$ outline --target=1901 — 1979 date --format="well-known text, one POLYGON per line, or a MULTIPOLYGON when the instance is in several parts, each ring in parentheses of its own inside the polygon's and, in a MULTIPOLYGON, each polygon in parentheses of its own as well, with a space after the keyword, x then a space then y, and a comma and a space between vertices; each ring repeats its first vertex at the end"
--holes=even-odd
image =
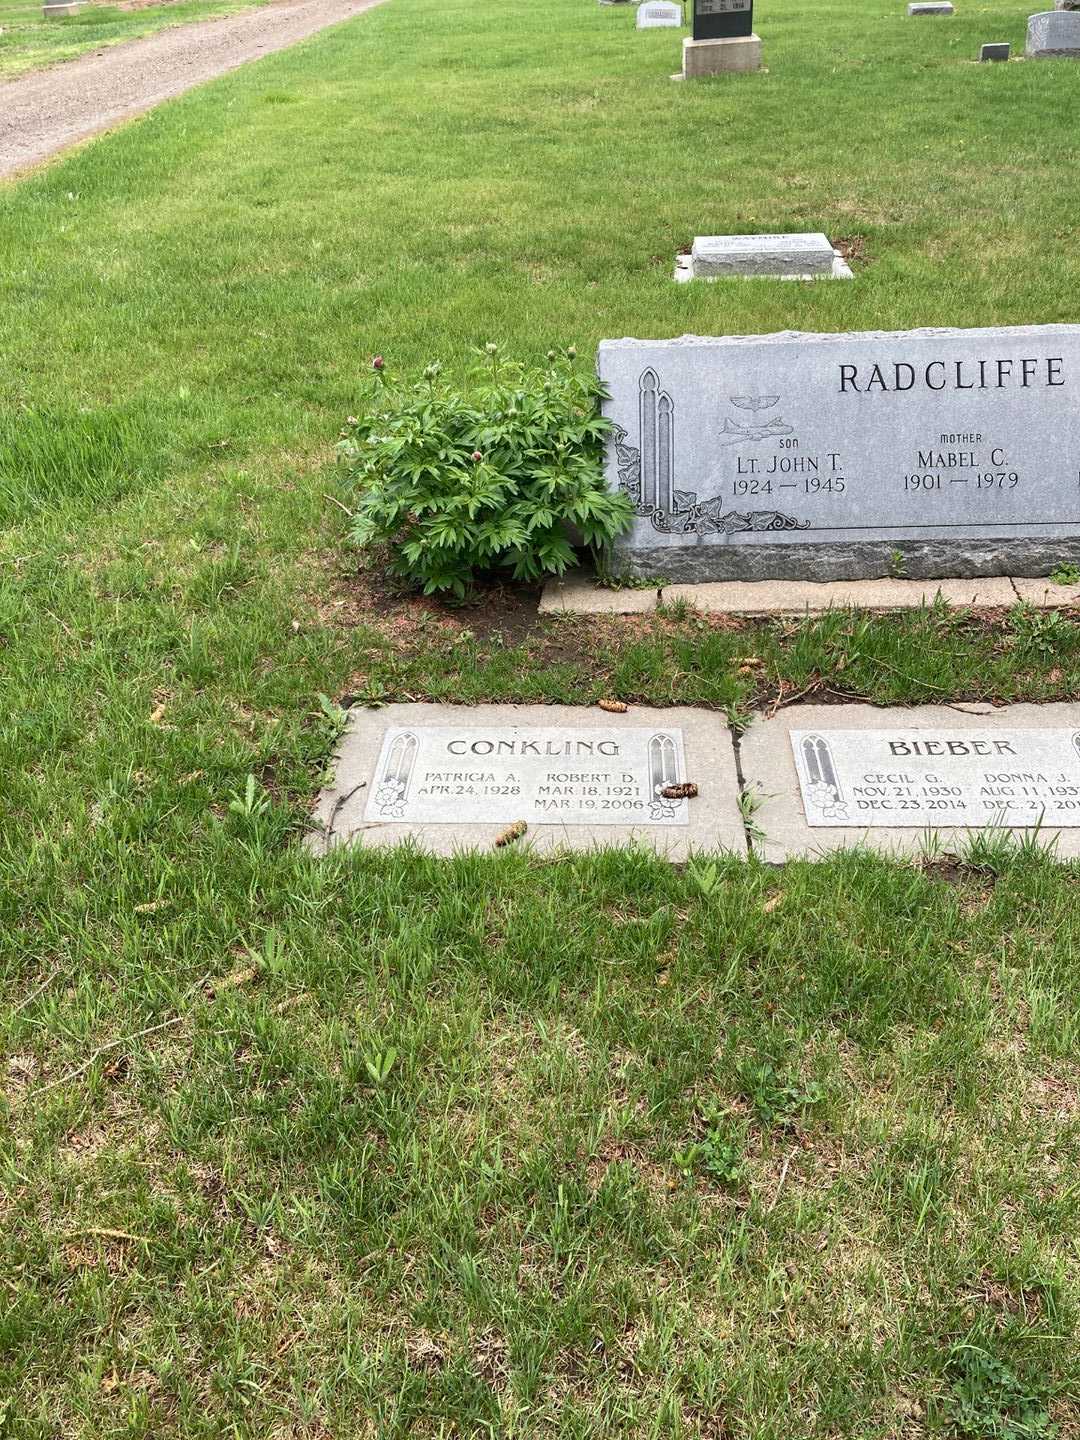
POLYGON ((967 477, 950 476, 946 477, 937 472, 915 473, 903 475, 905 493, 938 491, 954 484, 972 484, 977 490, 1014 490, 1020 482, 1019 472, 1013 471, 986 471, 967 477))

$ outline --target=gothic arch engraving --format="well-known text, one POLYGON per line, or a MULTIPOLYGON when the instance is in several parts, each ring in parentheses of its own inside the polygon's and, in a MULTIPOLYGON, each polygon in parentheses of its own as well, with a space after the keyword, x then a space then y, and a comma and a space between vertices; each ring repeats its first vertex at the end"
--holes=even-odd
POLYGON ((414 733, 406 731, 396 736, 391 744, 381 778, 377 787, 375 797, 381 816, 388 818, 403 818, 414 766, 418 749, 418 739, 414 733))
MULTIPOLYGON (((767 532, 810 528, 808 522, 775 510, 723 513, 723 499, 719 496, 699 502, 697 493, 676 489, 676 406, 672 395, 664 389, 657 371, 649 366, 638 377, 638 446, 630 445, 628 432, 619 424, 612 427, 619 484, 634 504, 636 514, 660 533, 732 534, 739 532, 767 532)), ((791 431, 778 420, 761 424, 734 427, 734 442, 764 439, 791 431)))

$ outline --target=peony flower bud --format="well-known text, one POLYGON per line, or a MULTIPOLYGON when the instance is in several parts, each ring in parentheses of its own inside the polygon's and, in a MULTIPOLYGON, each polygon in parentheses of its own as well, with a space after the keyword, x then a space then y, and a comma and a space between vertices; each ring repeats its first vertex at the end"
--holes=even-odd
POLYGON ((385 361, 381 355, 375 355, 372 360, 372 369, 377 372, 382 371, 385 365, 385 361))
POLYGON ((483 458, 482 452, 477 450, 472 453, 472 460, 477 463, 481 462, 483 458))

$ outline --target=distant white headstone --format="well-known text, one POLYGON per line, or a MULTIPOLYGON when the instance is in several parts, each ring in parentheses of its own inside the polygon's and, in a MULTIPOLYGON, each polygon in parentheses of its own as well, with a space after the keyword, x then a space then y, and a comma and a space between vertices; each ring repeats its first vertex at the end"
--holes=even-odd
POLYGON ((638 29, 651 28, 664 28, 681 27, 683 23, 682 5, 672 0, 645 0, 637 7, 636 24, 638 29))

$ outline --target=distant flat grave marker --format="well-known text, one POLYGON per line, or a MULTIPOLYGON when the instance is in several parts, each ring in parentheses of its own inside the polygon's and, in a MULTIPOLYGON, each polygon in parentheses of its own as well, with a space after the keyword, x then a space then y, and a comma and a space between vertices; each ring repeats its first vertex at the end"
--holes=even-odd
POLYGON ((901 573, 912 579, 990 575, 1044 576, 1080 552, 1080 325, 875 333, 601 341, 597 369, 611 396, 603 408, 612 425, 607 458, 608 484, 627 492, 637 513, 634 527, 614 546, 614 571, 672 583, 773 579, 866 579, 901 573))
POLYGON ((820 233, 788 233, 751 235, 699 236, 694 239, 685 276, 677 274, 676 278, 706 279, 755 278, 803 279, 818 278, 851 278, 851 271, 825 235, 820 233))
POLYGON ((1011 57, 1011 43, 986 43, 981 46, 980 55, 980 62, 1007 62, 1011 57))
POLYGON ((915 3, 908 4, 907 11, 908 17, 935 16, 950 16, 954 14, 954 7, 950 0, 915 0, 915 3))
POLYGON ((760 801, 754 819, 764 833, 764 858, 777 859, 853 844, 910 852, 924 848, 926 831, 941 832, 953 846, 969 832, 998 829, 1021 833, 1040 832, 1062 857, 1080 854, 1080 705, 954 706, 879 709, 854 705, 830 707, 795 707, 770 720, 756 721, 741 741, 744 778, 760 801))
POLYGON ((324 850, 350 839, 379 846, 411 839, 437 853, 490 846, 508 827, 525 820, 524 846, 581 849, 638 840, 673 858, 684 858, 694 849, 745 849, 731 736, 721 718, 701 710, 634 707, 625 714, 608 714, 598 708, 486 706, 463 707, 416 704, 353 712, 339 755, 334 786, 321 795, 315 818, 324 826, 314 848, 324 850), (662 789, 691 780, 700 787, 697 799, 666 798, 662 789))

